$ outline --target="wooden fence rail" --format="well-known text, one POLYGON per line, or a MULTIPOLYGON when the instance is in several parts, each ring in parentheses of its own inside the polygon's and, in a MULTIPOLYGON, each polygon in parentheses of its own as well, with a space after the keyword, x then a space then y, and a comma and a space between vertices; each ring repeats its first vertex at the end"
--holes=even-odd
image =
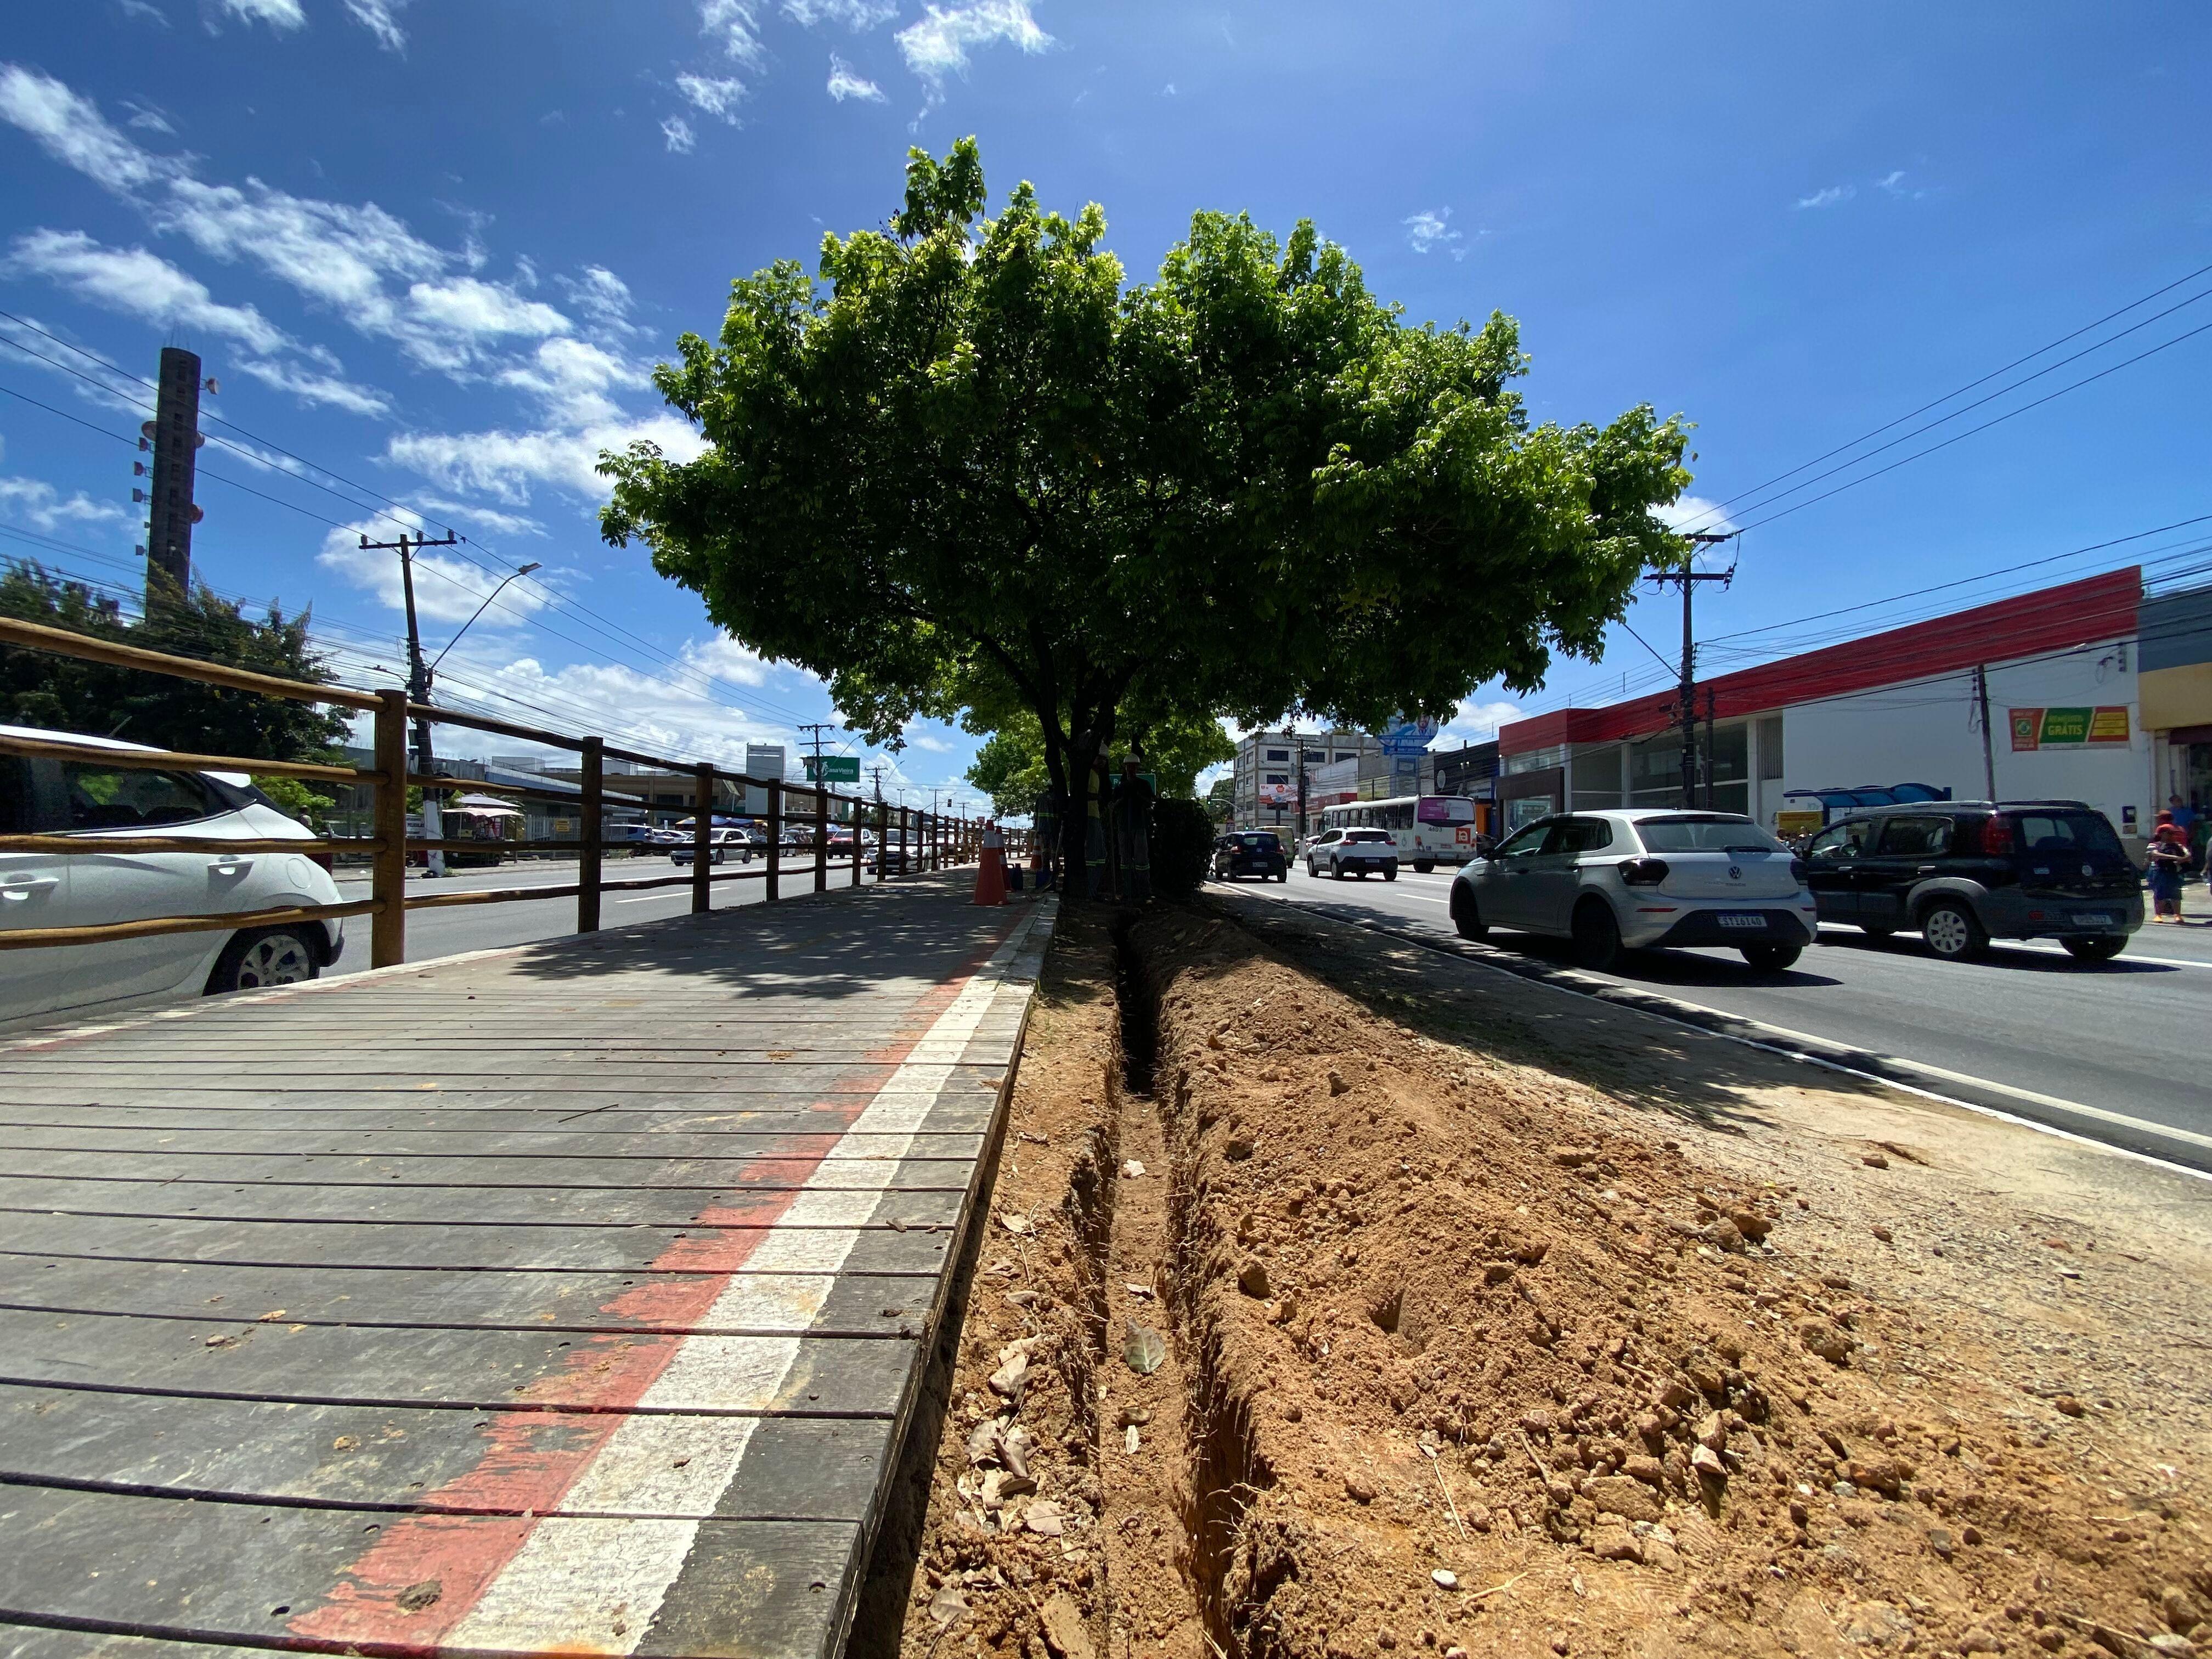
POLYGON ((222 915, 155 918, 93 927, 0 930, 0 950, 44 948, 179 933, 262 927, 367 915, 371 918, 371 967, 393 966, 405 960, 405 916, 410 910, 574 897, 579 933, 598 930, 604 892, 690 886, 695 914, 710 909, 713 883, 758 879, 769 902, 781 899, 787 821, 811 826, 811 891, 827 890, 831 866, 829 832, 835 808, 846 807, 851 828, 850 885, 862 884, 866 819, 872 806, 881 879, 893 873, 910 873, 966 860, 976 842, 969 821, 834 792, 818 784, 799 786, 615 746, 599 735, 577 737, 412 702, 398 689, 372 692, 262 675, 0 617, 0 643, 242 691, 372 714, 375 764, 372 769, 157 750, 113 749, 66 738, 0 737, 0 753, 135 769, 233 772, 367 786, 374 792, 373 835, 285 841, 91 832, 0 836, 0 852, 127 854, 161 852, 369 854, 373 896, 368 901, 222 915), (573 751, 580 757, 577 841, 476 842, 407 835, 407 788, 568 799, 530 789, 410 771, 407 726, 419 719, 573 751), (611 758, 692 775, 694 827, 692 870, 665 878, 605 878, 606 760, 611 758), (575 883, 409 896, 404 890, 408 853, 485 849, 575 852, 580 864, 575 883), (768 845, 760 867, 720 871, 712 866, 715 787, 726 781, 767 793, 768 845), (799 812, 790 811, 793 793, 805 802, 799 812))

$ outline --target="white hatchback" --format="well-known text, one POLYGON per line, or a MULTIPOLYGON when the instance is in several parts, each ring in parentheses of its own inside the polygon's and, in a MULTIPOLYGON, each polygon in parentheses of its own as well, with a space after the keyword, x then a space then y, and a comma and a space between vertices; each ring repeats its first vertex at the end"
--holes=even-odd
POLYGON ((1581 964, 1600 970, 1612 966, 1624 947, 1717 946, 1738 949, 1754 967, 1776 970, 1789 968, 1815 936, 1817 915, 1804 865, 1784 844, 1746 816, 1710 811, 1641 809, 1561 815, 1530 824, 1460 872, 1451 886, 1450 913, 1461 935, 1480 939, 1492 925, 1568 938, 1581 964))
MULTIPOLYGON (((0 931, 100 925, 161 917, 239 913, 339 903, 341 897, 329 872, 307 854, 264 852, 34 853, 0 851, 0 931)), ((344 943, 341 920, 325 918, 259 928, 181 933, 67 946, 0 951, 0 1027, 34 1016, 115 1008, 177 994, 211 994, 310 980, 338 958, 344 943)), ((276 809, 244 774, 156 770, 0 754, 0 832, 132 839, 172 837, 252 841, 316 839, 311 831, 276 809)), ((145 747, 88 736, 0 726, 0 734, 127 751, 145 747)))

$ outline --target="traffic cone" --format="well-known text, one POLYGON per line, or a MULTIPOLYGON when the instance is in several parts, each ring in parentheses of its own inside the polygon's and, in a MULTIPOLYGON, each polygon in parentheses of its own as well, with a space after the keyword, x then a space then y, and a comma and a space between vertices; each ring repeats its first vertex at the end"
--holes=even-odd
POLYGON ((977 870, 973 902, 977 905, 994 906, 1002 905, 1007 901, 1003 835, 994 823, 987 822, 981 836, 981 860, 977 870))

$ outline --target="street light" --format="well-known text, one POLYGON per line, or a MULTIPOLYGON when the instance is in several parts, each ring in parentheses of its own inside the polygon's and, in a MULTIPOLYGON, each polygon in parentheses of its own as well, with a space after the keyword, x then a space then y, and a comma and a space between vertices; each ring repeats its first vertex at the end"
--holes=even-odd
MULTIPOLYGON (((542 562, 533 562, 522 566, 502 579, 480 605, 462 628, 454 634, 426 671, 426 680, 460 638, 497 597, 507 585, 542 568, 542 562)), ((425 690, 426 700, 428 686, 426 683, 425 690)))

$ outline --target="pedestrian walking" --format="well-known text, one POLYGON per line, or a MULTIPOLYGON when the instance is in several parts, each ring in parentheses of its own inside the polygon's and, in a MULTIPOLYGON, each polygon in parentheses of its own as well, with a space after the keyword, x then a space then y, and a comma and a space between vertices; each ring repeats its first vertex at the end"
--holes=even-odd
POLYGON ((2153 922, 2180 924, 2182 878, 2189 861, 2189 847, 2184 833, 2174 823, 2171 811, 2160 811, 2148 849, 2148 884, 2154 907, 2153 922))

